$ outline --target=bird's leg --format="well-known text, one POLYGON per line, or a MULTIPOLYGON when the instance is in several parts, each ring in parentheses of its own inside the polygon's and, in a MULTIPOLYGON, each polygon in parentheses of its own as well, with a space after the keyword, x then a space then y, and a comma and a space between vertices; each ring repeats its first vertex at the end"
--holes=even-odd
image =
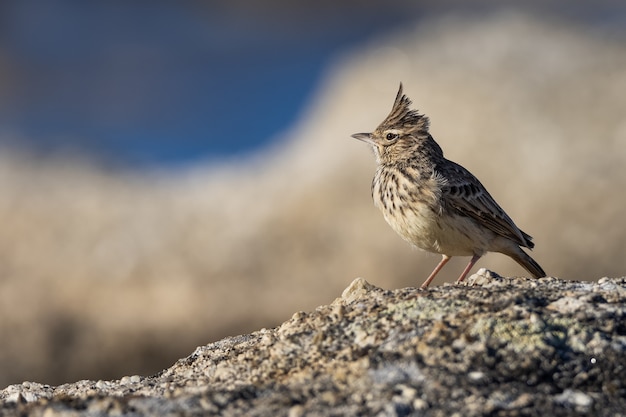
POLYGON ((442 259, 429 276, 426 280, 421 286, 420 288, 423 289, 427 288, 436 275, 451 258, 451 257, 447 256, 446 254, 442 255, 442 259))
POLYGON ((481 257, 483 255, 474 255, 456 282, 456 283, 460 283, 464 280, 466 276, 474 265, 481 257))

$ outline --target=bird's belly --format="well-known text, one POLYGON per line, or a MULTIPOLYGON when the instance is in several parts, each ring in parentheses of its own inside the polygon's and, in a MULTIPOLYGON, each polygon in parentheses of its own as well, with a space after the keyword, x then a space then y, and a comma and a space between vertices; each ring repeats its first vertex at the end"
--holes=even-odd
POLYGON ((489 241, 494 237, 486 235, 484 230, 480 229, 473 220, 467 217, 454 215, 444 216, 434 211, 429 206, 423 206, 416 209, 410 209, 402 211, 397 211, 393 214, 383 211, 385 219, 388 223, 404 240, 421 249, 426 251, 454 256, 471 256, 477 254, 481 255, 485 252, 489 241))

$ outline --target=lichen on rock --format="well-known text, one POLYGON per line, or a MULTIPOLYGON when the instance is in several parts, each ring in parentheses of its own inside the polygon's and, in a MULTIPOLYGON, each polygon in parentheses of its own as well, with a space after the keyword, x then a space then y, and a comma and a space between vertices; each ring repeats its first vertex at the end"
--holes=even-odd
POLYGON ((34 383, 12 385, 0 392, 0 415, 137 415, 210 414, 267 416, 286 415, 454 415, 510 415, 560 415, 572 412, 608 416, 626 408, 626 326, 626 278, 604 278, 597 282, 576 282, 547 278, 537 280, 501 277, 488 271, 479 271, 464 285, 446 285, 423 290, 412 288, 385 291, 360 278, 351 283, 340 298, 311 312, 299 312, 278 327, 226 339, 199 348, 159 374, 148 377, 130 376, 117 381, 85 381, 53 387, 34 383))

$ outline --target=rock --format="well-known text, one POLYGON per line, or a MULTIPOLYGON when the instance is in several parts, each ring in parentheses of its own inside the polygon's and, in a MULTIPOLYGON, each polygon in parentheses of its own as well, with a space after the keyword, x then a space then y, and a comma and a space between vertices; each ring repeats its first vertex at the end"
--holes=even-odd
POLYGON ((127 376, 116 381, 81 381, 54 387, 28 382, 0 390, 0 416, 160 415, 207 414, 270 416, 379 415, 558 415, 581 413, 597 416, 615 415, 626 409, 626 278, 604 278, 598 282, 572 282, 549 277, 537 280, 503 277, 483 269, 471 277, 466 285, 446 285, 423 290, 411 288, 386 291, 357 278, 332 304, 296 314, 279 327, 225 339, 196 349, 193 353, 154 377, 127 376))

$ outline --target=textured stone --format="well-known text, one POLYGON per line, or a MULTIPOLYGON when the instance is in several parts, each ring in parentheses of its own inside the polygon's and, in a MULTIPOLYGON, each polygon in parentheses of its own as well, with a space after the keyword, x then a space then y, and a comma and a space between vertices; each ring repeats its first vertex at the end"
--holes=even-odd
POLYGON ((626 409, 626 278, 604 278, 599 282, 573 282, 550 278, 538 279, 506 278, 482 269, 463 285, 446 285, 423 290, 410 288, 386 291, 357 278, 334 303, 308 312, 298 312, 279 327, 225 339, 196 349, 193 353, 154 377, 127 376, 117 381, 80 381, 55 387, 28 382, 0 390, 0 417, 18 414, 26 416, 143 415, 217 414, 266 416, 383 415, 467 416, 494 415, 563 415, 575 413, 602 416, 616 415, 626 409))

